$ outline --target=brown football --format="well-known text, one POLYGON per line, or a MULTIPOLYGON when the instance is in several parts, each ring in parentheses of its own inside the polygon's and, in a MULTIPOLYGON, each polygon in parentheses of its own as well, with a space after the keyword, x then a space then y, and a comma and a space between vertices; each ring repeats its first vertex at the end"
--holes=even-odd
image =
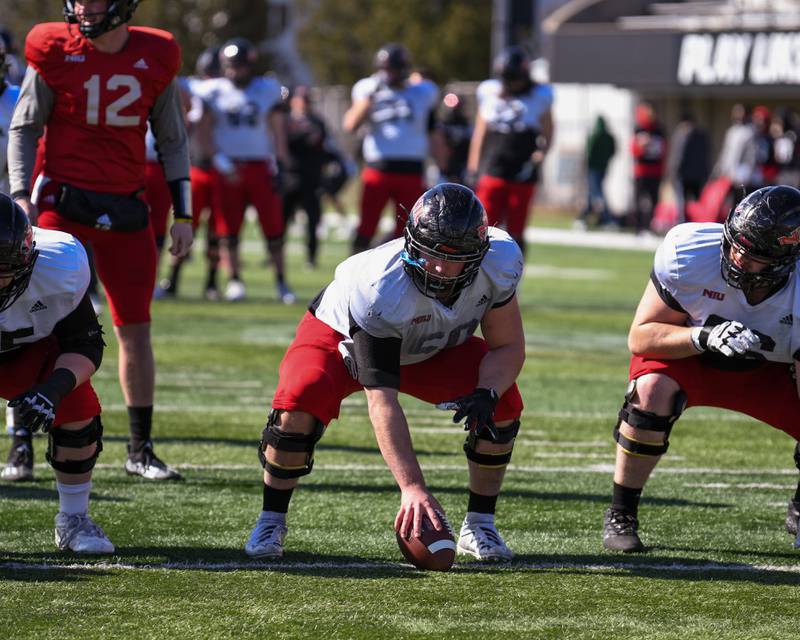
POLYGON ((409 563, 422 570, 441 571, 448 571, 454 563, 456 551, 456 545, 452 531, 448 522, 442 513, 437 514, 446 526, 438 532, 427 517, 423 517, 422 532, 419 538, 412 536, 407 539, 396 533, 397 543, 403 555, 409 563))

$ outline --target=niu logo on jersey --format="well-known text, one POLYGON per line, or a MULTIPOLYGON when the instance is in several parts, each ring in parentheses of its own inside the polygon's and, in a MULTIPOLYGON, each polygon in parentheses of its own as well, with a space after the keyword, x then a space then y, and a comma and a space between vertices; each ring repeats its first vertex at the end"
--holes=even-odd
POLYGON ((65 62, 84 62, 85 60, 85 55, 74 55, 68 54, 66 55, 65 56, 65 62))
POLYGON ((427 314, 425 315, 421 315, 416 317, 412 319, 411 323, 412 325, 416 325, 421 323, 430 321, 432 316, 431 314, 427 314))
POLYGON ((780 245, 795 245, 800 244, 800 226, 788 235, 777 238, 780 245))
POLYGON ((707 289, 704 289, 702 295, 711 299, 722 301, 724 300, 725 296, 723 293, 707 289))

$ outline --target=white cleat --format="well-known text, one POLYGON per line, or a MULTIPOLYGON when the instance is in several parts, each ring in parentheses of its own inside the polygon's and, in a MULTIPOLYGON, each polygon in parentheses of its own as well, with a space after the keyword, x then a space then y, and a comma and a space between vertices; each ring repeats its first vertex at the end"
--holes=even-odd
POLYGON ((243 282, 239 280, 230 280, 227 284, 225 292, 225 299, 229 302, 236 302, 244 300, 246 297, 246 288, 243 282))
POLYGON ((277 286, 277 291, 278 297, 284 305, 293 305, 296 301, 296 296, 292 290, 284 283, 279 283, 277 286))
POLYGON ((28 481, 34 480, 33 467, 33 454, 30 444, 23 442, 10 450, 7 464, 0 473, 0 479, 11 482, 28 481))
POLYGON ((465 519, 462 525, 457 546, 457 554, 462 555, 470 555, 481 561, 492 562, 510 562, 513 558, 514 554, 506 544, 494 524, 490 521, 469 522, 465 519))
POLYGON ((150 440, 139 453, 131 453, 129 444, 128 451, 128 456, 124 466, 125 470, 128 475, 137 475, 149 480, 163 481, 168 480, 181 480, 182 478, 180 473, 155 455, 152 447, 150 440))
POLYGON ((261 559, 276 559, 283 557, 284 547, 284 540, 288 530, 284 522, 266 517, 261 514, 245 545, 245 553, 252 558, 261 559))
POLYGON ((69 514, 60 511, 55 517, 55 542, 60 551, 69 550, 81 554, 112 554, 115 548, 102 529, 86 514, 69 514))

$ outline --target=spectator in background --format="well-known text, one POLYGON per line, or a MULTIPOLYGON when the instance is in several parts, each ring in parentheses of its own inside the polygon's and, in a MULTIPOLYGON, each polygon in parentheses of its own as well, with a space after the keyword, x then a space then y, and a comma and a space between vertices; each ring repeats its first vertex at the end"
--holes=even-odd
POLYGON ((587 227, 589 216, 594 213, 597 217, 597 226, 614 225, 614 219, 609 209, 603 188, 603 182, 610 162, 616 152, 616 140, 608 130, 605 118, 598 114, 592 131, 587 138, 586 149, 587 177, 587 202, 586 206, 576 221, 576 227, 582 229, 587 227))
POLYGON ((671 136, 669 157, 667 163, 668 171, 673 187, 677 216, 676 224, 686 221, 686 202, 698 200, 710 173, 710 142, 707 132, 702 128, 698 126, 692 113, 685 111, 671 136))
POLYGON ((714 177, 728 177, 732 184, 742 184, 746 179, 743 163, 744 150, 753 134, 753 129, 749 122, 749 115, 744 105, 737 103, 731 109, 731 123, 725 134, 721 150, 713 173, 714 177))
POLYGON ((438 124, 443 140, 442 168, 440 172, 441 181, 463 184, 466 172, 470 142, 472 134, 472 127, 463 110, 463 98, 453 93, 449 93, 443 98, 441 116, 438 124))
POLYGON ((775 161, 773 139, 770 133, 771 115, 770 110, 765 106, 759 105, 753 108, 751 119, 752 123, 751 135, 743 149, 741 178, 747 192, 749 193, 763 186, 773 184, 777 176, 779 169, 775 161))
POLYGON ((25 74, 25 62, 19 57, 15 39, 11 31, 4 27, 0 26, 0 43, 4 47, 6 54, 5 58, 6 72, 6 79, 9 84, 19 86, 25 74))
POLYGON ((327 149, 329 136, 325 122, 311 108, 310 87, 300 85, 294 89, 289 98, 289 110, 287 118, 287 136, 289 159, 283 178, 283 212, 285 223, 289 224, 298 206, 305 211, 307 219, 307 264, 315 268, 317 264, 318 243, 317 230, 321 216, 321 203, 323 170, 328 157, 327 149))
POLYGON ((659 200, 660 185, 664 175, 667 146, 665 135, 652 107, 649 103, 641 103, 636 107, 634 136, 631 147, 634 163, 635 226, 637 233, 641 234, 649 232, 654 210, 659 200))
POLYGON ((773 143, 775 160, 779 170, 775 180, 779 184, 795 186, 800 186, 800 149, 798 143, 798 133, 800 126, 797 112, 785 106, 776 113, 771 130, 773 137, 773 143))

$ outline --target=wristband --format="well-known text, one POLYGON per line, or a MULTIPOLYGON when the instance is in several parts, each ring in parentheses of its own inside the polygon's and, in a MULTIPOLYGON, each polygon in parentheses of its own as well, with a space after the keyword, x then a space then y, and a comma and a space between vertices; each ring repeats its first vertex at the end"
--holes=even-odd
POLYGON ((50 400, 54 406, 58 406, 65 396, 69 394, 75 387, 77 382, 76 377, 72 371, 63 367, 54 370, 49 377, 40 384, 39 388, 50 400))
POLYGON ((694 347, 697 351, 701 353, 707 350, 703 345, 701 337, 704 327, 694 327, 691 332, 691 340, 694 347))
POLYGON ((184 178, 175 180, 168 182, 170 192, 173 205, 173 216, 175 221, 184 222, 192 222, 191 184, 189 179, 184 178))

